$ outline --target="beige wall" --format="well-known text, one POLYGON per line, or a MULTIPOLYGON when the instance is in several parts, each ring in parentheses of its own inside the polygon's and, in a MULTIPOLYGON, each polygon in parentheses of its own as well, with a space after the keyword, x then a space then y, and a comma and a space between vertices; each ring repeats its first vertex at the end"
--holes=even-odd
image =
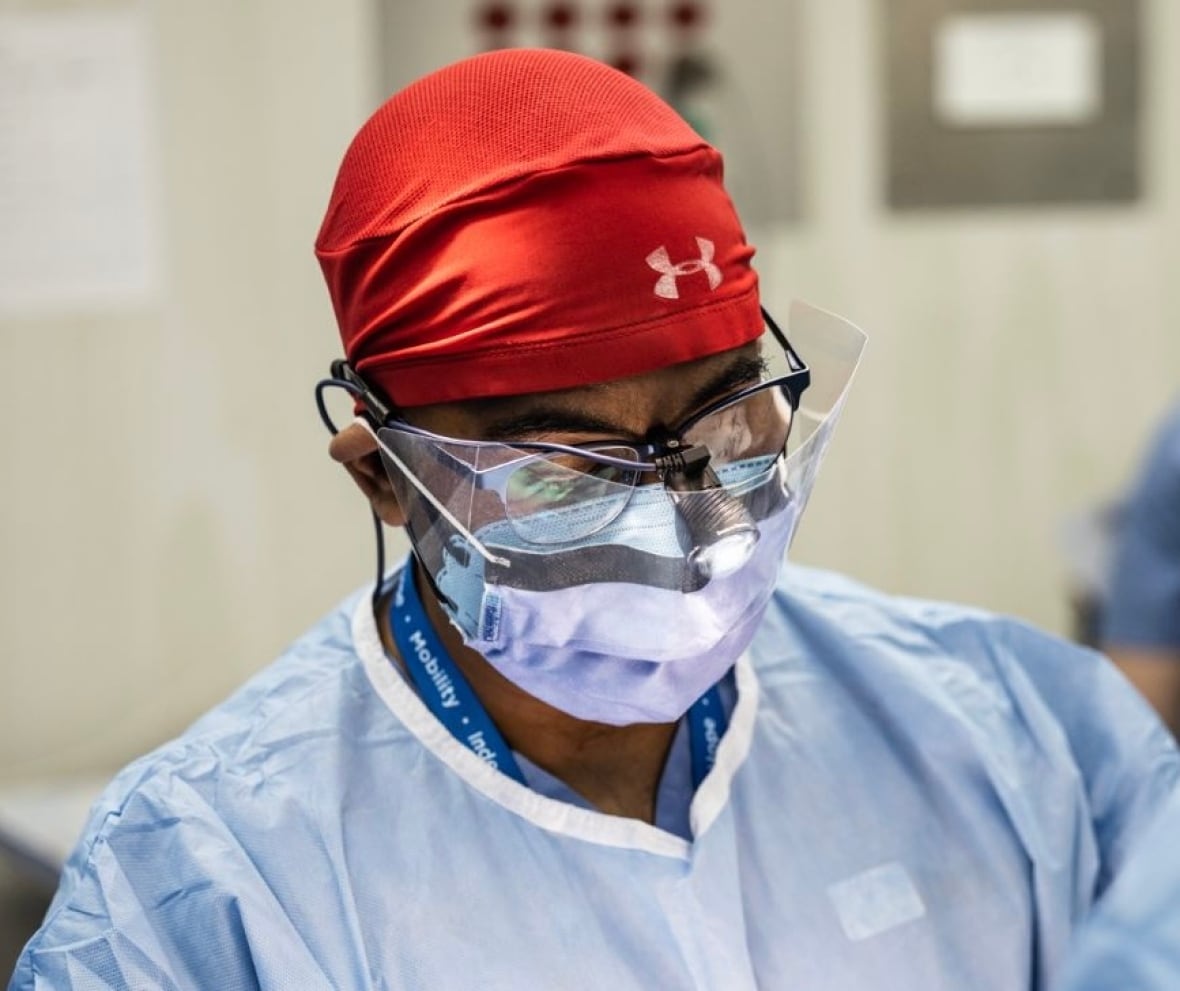
MULTIPOLYGON (((158 87, 167 284, 160 304, 131 311, 0 322, 4 479, 0 550, 0 780, 114 765, 172 733, 260 666, 371 569, 368 519, 342 476, 327 465, 309 388, 334 354, 333 323, 310 248, 340 152, 377 99, 375 6, 363 0, 158 0, 150 6, 158 87), (20 374, 32 366, 52 371, 52 380, 20 374)), ((1063 630, 1065 615, 1055 531, 1060 514, 1112 492, 1128 471, 1149 424, 1180 385, 1180 201, 1180 7, 1170 0, 1148 2, 1147 200, 1132 209, 893 216, 882 209, 877 4, 865 0, 807 0, 800 7, 804 223, 756 233, 767 300, 780 309, 796 294, 857 319, 872 335, 867 360, 800 537, 796 558, 832 565, 892 589, 979 602, 1063 630)))
POLYGON ((871 335, 867 357, 793 556, 835 567, 906 593, 965 600, 1024 616, 1060 632, 1069 628, 1057 531, 1063 514, 1103 500, 1124 483, 1152 425, 1171 397, 1180 397, 1180 7, 1166 0, 1143 3, 1146 68, 1143 156, 1148 194, 1137 207, 893 215, 882 208, 882 111, 877 96, 883 74, 876 42, 876 18, 887 2, 828 0, 806 4, 804 79, 805 174, 814 222, 771 234, 761 258, 769 301, 803 294, 860 322, 871 335))
POLYGON ((333 319, 310 248, 341 151, 376 102, 369 5, 361 0, 163 0, 145 5, 152 27, 164 209, 165 281, 160 304, 127 311, 9 321, 0 324, 0 420, 4 425, 4 512, 0 516, 0 779, 114 764, 174 733, 255 670, 371 570, 371 527, 341 472, 330 470, 310 388, 337 352, 333 319), (48 377, 21 374, 30 367, 44 368, 48 377))

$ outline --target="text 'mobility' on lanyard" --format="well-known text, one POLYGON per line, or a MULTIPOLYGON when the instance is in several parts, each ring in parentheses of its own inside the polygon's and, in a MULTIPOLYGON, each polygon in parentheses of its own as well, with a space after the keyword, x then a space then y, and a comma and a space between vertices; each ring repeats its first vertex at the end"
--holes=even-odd
MULTIPOLYGON (((400 571, 389 611, 391 632, 399 653, 420 697, 455 738, 483 760, 523 785, 528 786, 509 747, 435 632, 426 614, 411 573, 412 565, 408 564, 400 571)), ((691 760, 694 789, 699 786, 715 762, 717 747, 727 727, 727 720, 717 687, 713 686, 693 704, 688 713, 691 760)))

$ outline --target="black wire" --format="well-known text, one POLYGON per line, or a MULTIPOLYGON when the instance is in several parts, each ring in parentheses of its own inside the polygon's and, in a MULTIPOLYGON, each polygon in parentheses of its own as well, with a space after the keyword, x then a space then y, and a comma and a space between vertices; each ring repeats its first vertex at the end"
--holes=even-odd
POLYGON ((352 383, 342 379, 334 378, 328 378, 319 381, 315 387, 315 399, 318 413, 323 424, 332 436, 336 436, 339 432, 327 410, 324 395, 325 391, 329 388, 340 388, 355 397, 360 397, 361 393, 360 389, 352 383))
MULTIPOLYGON (((322 422, 332 436, 336 436, 339 432, 327 409, 324 394, 328 388, 340 388, 357 398, 361 396, 361 390, 351 382, 336 378, 328 378, 317 383, 315 387, 315 399, 318 412, 322 422)), ((371 513, 375 533, 377 566, 375 583, 371 599, 374 610, 378 607, 385 573, 385 549, 383 523, 374 508, 371 513)))
POLYGON ((372 516, 375 533, 377 566, 375 584, 371 599, 374 610, 378 608, 385 572, 385 553, 384 532, 382 522, 374 509, 372 516))

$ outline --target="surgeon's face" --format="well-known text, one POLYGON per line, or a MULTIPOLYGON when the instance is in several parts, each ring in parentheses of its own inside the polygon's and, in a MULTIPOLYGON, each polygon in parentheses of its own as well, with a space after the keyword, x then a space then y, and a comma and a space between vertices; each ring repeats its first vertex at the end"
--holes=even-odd
MULTIPOLYGON (((763 368, 758 341, 739 348, 642 374, 570 389, 499 398, 472 400, 409 408, 401 412, 408 422, 437 434, 465 439, 501 442, 540 440, 569 444, 582 444, 605 440, 642 440, 660 431, 672 429, 700 409, 761 379, 763 368)), ((330 445, 331 457, 345 465, 379 517, 389 526, 404 527, 409 506, 401 504, 380 457, 373 436, 356 423, 338 433, 330 445)), ((402 499, 416 497, 403 490, 402 499)))

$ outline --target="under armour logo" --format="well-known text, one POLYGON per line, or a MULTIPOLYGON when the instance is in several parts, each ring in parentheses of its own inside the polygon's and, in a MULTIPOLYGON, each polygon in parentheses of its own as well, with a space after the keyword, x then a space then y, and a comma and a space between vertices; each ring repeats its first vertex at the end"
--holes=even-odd
POLYGON ((653 270, 662 273, 654 288, 655 295, 667 299, 679 299, 677 278, 704 271, 707 275, 710 291, 715 290, 722 280, 722 273, 719 267, 713 263, 715 247, 712 241, 698 236, 695 240, 699 251, 699 258, 673 264, 665 246, 661 246, 647 256, 646 262, 653 270))

